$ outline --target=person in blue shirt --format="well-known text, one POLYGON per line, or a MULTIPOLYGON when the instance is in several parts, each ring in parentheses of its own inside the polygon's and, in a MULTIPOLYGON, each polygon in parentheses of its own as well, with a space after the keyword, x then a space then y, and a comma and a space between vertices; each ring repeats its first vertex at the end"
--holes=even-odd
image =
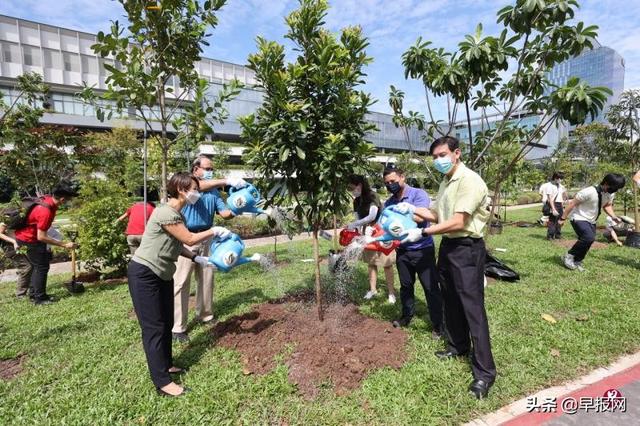
MULTIPOLYGON (((442 299, 436 266, 434 242, 432 236, 426 236, 417 241, 400 245, 396 252, 396 266, 398 271, 401 289, 400 296, 402 307, 402 314, 400 319, 393 321, 393 327, 404 327, 409 325, 415 313, 415 304, 414 285, 417 276, 425 293, 432 327, 432 337, 436 339, 441 338, 444 331, 443 320, 442 299)), ((397 168, 386 168, 383 173, 384 182, 387 189, 392 195, 384 204, 384 208, 401 203, 408 203, 416 207, 428 208, 430 204, 430 198, 424 190, 406 185, 404 172, 397 168)), ((420 228, 428 227, 430 223, 417 216, 413 216, 420 228)))
MULTIPOLYGON (((214 318, 212 309, 214 285, 214 269, 191 262, 189 258, 179 257, 176 266, 176 271, 173 278, 174 282, 174 322, 172 330, 173 338, 181 342, 188 342, 187 326, 191 276, 195 269, 197 285, 196 290, 196 318, 203 323, 211 322, 214 318)), ((213 179, 213 166, 211 160, 202 154, 196 158, 192 165, 192 174, 201 181, 201 190, 199 199, 193 204, 185 206, 181 212, 185 218, 185 224, 190 232, 195 233, 210 229, 214 223, 214 218, 216 214, 225 219, 230 219, 235 216, 227 207, 216 187, 228 185, 238 188, 247 185, 243 179, 213 179)), ((200 256, 209 257, 211 239, 192 246, 184 246, 188 249, 200 256)))

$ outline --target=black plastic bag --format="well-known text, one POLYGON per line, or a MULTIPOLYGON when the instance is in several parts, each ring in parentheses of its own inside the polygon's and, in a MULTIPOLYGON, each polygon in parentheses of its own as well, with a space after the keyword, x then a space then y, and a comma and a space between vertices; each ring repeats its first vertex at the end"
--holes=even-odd
POLYGON ((491 277, 495 279, 504 281, 513 282, 518 281, 520 278, 519 274, 499 260, 487 253, 486 257, 485 266, 485 276, 491 277))

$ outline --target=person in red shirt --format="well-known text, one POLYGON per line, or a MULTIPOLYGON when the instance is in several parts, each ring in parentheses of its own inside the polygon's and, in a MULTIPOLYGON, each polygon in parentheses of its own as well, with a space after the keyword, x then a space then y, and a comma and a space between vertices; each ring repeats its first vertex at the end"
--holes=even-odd
POLYGON ((146 217, 145 214, 144 201, 134 203, 130 208, 115 221, 118 222, 128 219, 127 227, 125 232, 130 252, 133 255, 140 244, 145 228, 145 216, 148 221, 148 219, 155 208, 153 201, 157 201, 157 194, 155 191, 151 191, 147 197, 146 217))
POLYGON ((51 254, 47 247, 48 244, 70 249, 76 248, 75 243, 61 241, 50 237, 46 234, 52 224, 59 206, 79 194, 67 183, 62 183, 54 188, 53 194, 44 196, 42 200, 45 205, 38 205, 32 208, 27 217, 27 226, 15 230, 15 239, 19 246, 26 246, 26 256, 32 267, 30 278, 31 299, 36 305, 52 303, 54 301, 46 292, 47 276, 50 266, 51 254))

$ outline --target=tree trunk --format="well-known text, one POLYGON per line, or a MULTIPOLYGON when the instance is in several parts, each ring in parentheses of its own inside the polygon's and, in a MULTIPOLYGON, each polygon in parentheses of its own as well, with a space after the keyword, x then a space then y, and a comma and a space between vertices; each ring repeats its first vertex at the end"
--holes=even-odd
POLYGON ((320 321, 324 320, 323 312, 322 299, 322 290, 321 286, 320 265, 319 245, 318 236, 318 225, 314 225, 313 234, 313 243, 315 266, 315 288, 316 300, 318 312, 318 317, 320 321))
POLYGON ((501 182, 497 182, 494 191, 494 199, 492 199, 492 204, 490 212, 490 217, 488 223, 488 230, 486 235, 485 238, 486 239, 492 234, 490 233, 491 227, 492 222, 493 224, 496 208, 497 207, 499 207, 500 198, 501 182))
POLYGON ((161 145, 162 154, 161 177, 161 182, 162 186, 161 191, 161 198, 164 203, 166 203, 168 198, 167 191, 167 176, 168 172, 167 169, 168 157, 168 153, 169 147, 165 143, 164 136, 161 145))
POLYGON ((467 122, 469 137, 469 164, 473 164, 473 139, 469 108, 468 101, 468 99, 465 99, 466 114, 467 122))
POLYGON ((274 236, 274 245, 273 249, 274 259, 274 264, 277 264, 277 236, 278 235, 274 236))
POLYGON ((338 243, 337 223, 337 216, 335 213, 333 216, 333 226, 334 230, 333 234, 333 250, 337 252, 339 248, 338 243))
POLYGON ((634 210, 635 232, 640 232, 640 213, 638 205, 639 200, 638 197, 638 186, 634 185, 633 194, 634 210))

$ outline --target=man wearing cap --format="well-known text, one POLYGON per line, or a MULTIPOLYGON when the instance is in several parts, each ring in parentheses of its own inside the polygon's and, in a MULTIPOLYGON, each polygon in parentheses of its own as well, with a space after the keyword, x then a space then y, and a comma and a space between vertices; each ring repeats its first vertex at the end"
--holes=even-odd
POLYGON ((442 240, 439 251, 438 266, 441 281, 448 345, 447 350, 435 352, 438 358, 443 359, 471 355, 471 366, 474 379, 469 386, 469 391, 478 399, 486 397, 496 378, 496 369, 492 354, 487 316, 484 301, 484 272, 486 252, 483 236, 490 215, 487 209, 489 196, 487 186, 480 176, 462 163, 459 142, 456 138, 446 136, 435 140, 430 148, 435 168, 445 176, 440 185, 435 205, 430 208, 416 208, 407 204, 398 205, 395 209, 402 212, 410 212, 435 224, 429 227, 409 230, 405 241, 418 241, 426 235, 442 234, 442 240))
POLYGON ((79 194, 70 185, 63 182, 56 186, 50 195, 46 195, 42 198, 41 203, 33 207, 27 215, 26 226, 15 230, 15 239, 19 247, 25 246, 27 259, 32 266, 29 276, 30 297, 35 305, 49 304, 54 301, 46 292, 47 277, 50 266, 51 254, 46 245, 53 245, 73 250, 76 246, 74 242, 66 242, 52 238, 47 233, 55 218, 58 207, 79 194))

